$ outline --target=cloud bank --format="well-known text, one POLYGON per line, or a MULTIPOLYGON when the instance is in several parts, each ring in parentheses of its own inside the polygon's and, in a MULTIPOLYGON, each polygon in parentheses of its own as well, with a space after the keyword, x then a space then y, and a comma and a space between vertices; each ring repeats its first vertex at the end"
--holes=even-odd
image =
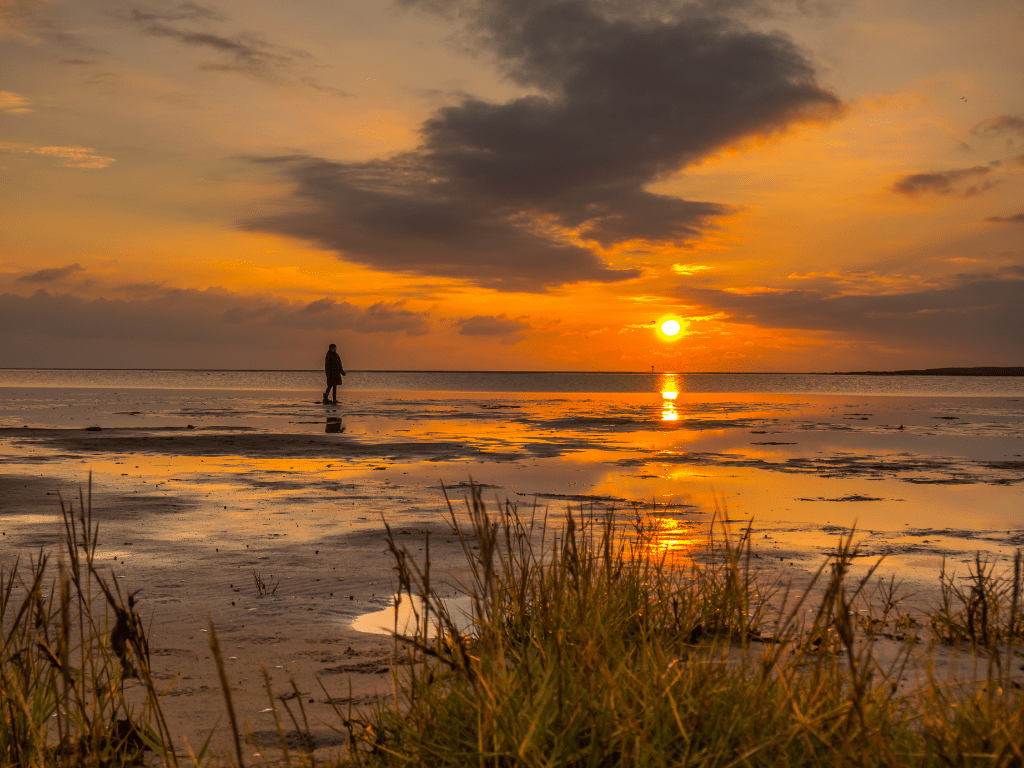
POLYGON ((1024 325, 1024 267, 1017 266, 996 275, 961 275, 950 286, 887 294, 850 294, 824 287, 810 290, 786 290, 739 294, 723 290, 681 287, 676 294, 684 303, 726 312, 728 321, 771 328, 829 332, 851 340, 868 340, 885 346, 946 351, 969 349, 972 355, 998 361, 990 364, 1018 364, 1024 357, 1024 336, 1019 332, 1024 325))
MULTIPOLYGON (((499 104, 468 96, 437 111, 421 125, 421 146, 392 158, 350 163, 300 155, 256 159, 294 183, 291 210, 255 217, 241 224, 244 228, 302 238, 337 252, 342 258, 377 269, 458 278, 499 290, 538 291, 577 281, 611 282, 639 276, 636 270, 608 268, 600 251, 638 240, 683 245, 698 238, 728 207, 652 193, 646 187, 742 140, 779 133, 796 122, 828 120, 841 110, 841 100, 817 83, 813 65, 786 36, 751 31, 736 20, 692 6, 672 17, 651 6, 625 13, 616 5, 580 0, 483 0, 466 13, 463 33, 478 50, 492 57, 503 74, 532 93, 499 104)), ((429 3, 406 2, 429 12, 438 10, 429 3)), ((460 6, 444 5, 449 16, 460 6)))
MULTIPOLYGON (((6 293, 0 296, 0 327, 5 335, 37 334, 64 340, 97 339, 111 341, 129 340, 157 344, 181 344, 238 343, 250 347, 269 336, 295 337, 294 331, 373 334, 380 333, 403 333, 408 336, 423 335, 431 329, 428 314, 407 310, 401 302, 380 302, 364 308, 328 297, 304 303, 248 297, 221 289, 169 289, 150 286, 126 287, 127 298, 84 299, 70 294, 57 294, 41 289, 29 297, 6 293)), ((37 283, 58 280, 76 265, 64 268, 40 271, 24 278, 37 283)))

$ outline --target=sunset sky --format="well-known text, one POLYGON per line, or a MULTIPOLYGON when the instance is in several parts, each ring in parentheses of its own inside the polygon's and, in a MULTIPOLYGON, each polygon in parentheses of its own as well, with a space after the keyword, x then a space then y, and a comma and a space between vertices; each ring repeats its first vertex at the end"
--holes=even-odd
POLYGON ((339 0, 152 2, 109 0, 0 0, 0 367, 317 368, 330 341, 352 369, 823 371, 1024 364, 1024 7, 1019 0, 704 0, 339 0), (656 328, 666 318, 678 319, 682 332, 668 338, 656 328))

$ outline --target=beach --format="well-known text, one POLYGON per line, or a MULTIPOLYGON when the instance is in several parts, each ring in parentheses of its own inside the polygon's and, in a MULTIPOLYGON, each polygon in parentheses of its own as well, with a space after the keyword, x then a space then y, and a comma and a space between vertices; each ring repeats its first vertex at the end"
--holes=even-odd
POLYGON ((217 749, 225 749, 223 706, 208 643, 211 620, 221 639, 239 714, 249 722, 258 743, 276 741, 259 665, 267 667, 278 693, 288 693, 293 678, 322 750, 342 745, 333 706, 369 706, 390 696, 391 638, 352 629, 354 619, 390 607, 397 584, 384 538, 385 521, 414 556, 429 550, 436 584, 453 598, 459 593, 461 551, 447 520, 446 494, 459 511, 472 480, 495 509, 510 501, 524 514, 613 509, 624 520, 641 513, 655 523, 664 552, 684 557, 705 542, 711 520, 728 518, 735 529, 752 525, 758 556, 780 578, 812 572, 852 526, 865 554, 887 556, 880 573, 896 575, 923 609, 934 596, 940 565, 962 566, 976 554, 1005 559, 1024 543, 1024 398, 1010 381, 995 394, 696 392, 674 379, 675 388, 643 392, 405 391, 348 386, 337 407, 315 403, 317 390, 228 388, 81 387, 58 391, 53 386, 25 385, 24 378, 0 388, 0 519, 3 565, 62 545, 61 500, 75 505, 92 478, 92 512, 100 528, 97 558, 125 590, 134 592, 151 633, 154 667, 171 688, 165 702, 172 729, 195 747, 219 718, 217 749), (256 576, 269 587, 260 595, 256 576))

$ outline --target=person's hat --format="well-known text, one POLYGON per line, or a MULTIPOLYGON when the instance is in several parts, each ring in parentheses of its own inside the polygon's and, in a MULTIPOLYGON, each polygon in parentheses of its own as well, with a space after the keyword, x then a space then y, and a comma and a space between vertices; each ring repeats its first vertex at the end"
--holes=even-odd
POLYGON ((329 344, 329 349, 335 349, 337 345, 333 343, 331 344, 329 344))

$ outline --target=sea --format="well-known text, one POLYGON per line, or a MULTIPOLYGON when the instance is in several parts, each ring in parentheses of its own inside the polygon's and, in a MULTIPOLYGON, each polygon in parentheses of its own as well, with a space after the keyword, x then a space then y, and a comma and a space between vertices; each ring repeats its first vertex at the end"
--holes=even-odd
MULTIPOLYGON (((938 397, 1024 397, 1024 377, 998 376, 864 375, 817 373, 733 373, 496 371, 349 371, 343 386, 344 391, 383 392, 494 393, 552 393, 637 394, 665 392, 667 386, 680 393, 871 395, 938 397)), ((317 370, 252 370, 0 369, 0 388, 112 389, 227 390, 270 392, 316 392, 322 390, 324 373, 317 370)))
POLYGON ((142 498, 150 505, 181 504, 177 536, 191 537, 206 526, 242 531, 271 525, 275 514, 310 516, 312 528, 378 526, 382 518, 411 527, 436 518, 447 509, 445 490, 484 486, 490 499, 563 509, 568 505, 608 507, 629 515, 636 509, 657 510, 668 541, 683 549, 700 539, 694 532, 727 510, 730 519, 758 522, 761 545, 786 562, 816 563, 838 535, 855 527, 870 552, 885 553, 903 577, 916 570, 931 580, 946 557, 962 561, 981 549, 1003 559, 1024 545, 1024 377, 786 373, 415 371, 348 371, 336 405, 320 403, 325 381, 323 371, 0 369, 0 481, 62 494, 91 479, 111 508, 142 498))

